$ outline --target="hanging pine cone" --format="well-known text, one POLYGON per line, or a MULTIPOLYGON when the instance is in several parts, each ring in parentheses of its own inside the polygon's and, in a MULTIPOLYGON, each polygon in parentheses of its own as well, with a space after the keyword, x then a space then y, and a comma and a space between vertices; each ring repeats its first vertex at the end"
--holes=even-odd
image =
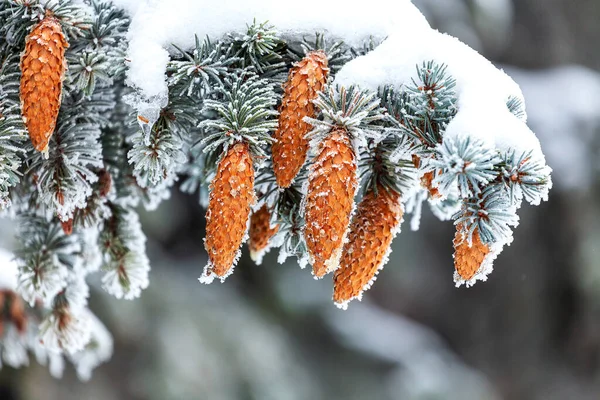
POLYGON ((357 188, 357 161, 351 141, 345 129, 337 127, 320 145, 318 154, 310 168, 308 187, 305 210, 306 225, 304 234, 310 259, 315 277, 320 277, 338 268, 344 239, 349 225, 351 212, 354 206, 354 198, 357 188))
POLYGON ((270 221, 271 219, 271 214, 266 204, 261 207, 261 208, 252 214, 250 219, 249 240, 248 246, 250 250, 250 255, 253 261, 257 262, 259 265, 262 258, 262 256, 268 248, 270 243, 269 243, 273 236, 277 233, 279 228, 278 225, 272 226, 270 221))
POLYGON ((279 112, 278 127, 274 135, 275 141, 272 146, 274 170, 278 186, 285 188, 289 187, 305 162, 309 146, 309 141, 306 137, 313 127, 303 120, 306 116, 311 118, 315 116, 315 107, 312 101, 317 97, 317 93, 322 90, 326 83, 329 70, 327 56, 322 50, 309 52, 304 59, 299 62, 290 70, 287 82, 284 87, 284 93, 279 112))
POLYGON ((112 178, 110 174, 106 169, 103 169, 99 171, 98 176, 98 185, 99 195, 102 197, 106 197, 109 193, 111 189, 112 185, 112 178))
POLYGON ((24 334, 27 327, 27 316, 25 312, 25 306, 23 301, 16 293, 11 290, 6 289, 4 290, 0 290, 0 339, 4 332, 4 322, 12 323, 20 334, 24 334))
POLYGON ((71 235, 73 231, 73 225, 74 221, 73 218, 71 218, 66 221, 60 221, 63 231, 66 235, 71 235))
POLYGON ((379 185, 377 191, 369 190, 358 205, 356 213, 353 218, 348 236, 348 242, 344 244, 342 256, 340 262, 340 268, 336 270, 334 277, 334 292, 333 299, 336 304, 343 307, 351 300, 360 297, 363 291, 367 290, 374 280, 376 275, 386 262, 392 240, 396 233, 402 220, 403 212, 400 200, 400 194, 395 191, 386 189, 379 185))
POLYGON ((255 200, 254 189, 254 170, 250 152, 247 144, 239 142, 229 148, 227 152, 218 165, 217 173, 210 186, 209 204, 206 215, 207 221, 205 247, 209 257, 209 265, 205 273, 208 278, 213 274, 221 278, 227 277, 231 272, 246 234, 251 207, 255 200))
POLYGON ((26 38, 25 49, 21 59, 21 68, 20 95, 22 106, 22 114, 31 140, 35 149, 42 152, 47 151, 48 143, 55 129, 61 101, 62 83, 66 68, 65 49, 69 46, 57 19, 48 15, 37 25, 26 38))
POLYGON ((473 232, 471 246, 466 238, 461 226, 459 224, 453 242, 455 251, 454 258, 455 270, 462 280, 467 281, 471 280, 480 269, 485 258, 490 252, 489 246, 481 242, 479 233, 477 229, 473 232))

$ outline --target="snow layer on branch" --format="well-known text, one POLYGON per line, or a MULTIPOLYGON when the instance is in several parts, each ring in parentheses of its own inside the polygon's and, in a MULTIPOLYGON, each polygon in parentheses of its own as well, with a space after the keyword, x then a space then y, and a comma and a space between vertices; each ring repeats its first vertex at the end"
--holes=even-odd
POLYGON ((411 38, 419 32, 430 29, 427 21, 409 0, 372 0, 366 5, 339 0, 306 0, 294 2, 275 0, 230 0, 225 3, 203 0, 114 0, 115 4, 125 8, 133 18, 128 35, 129 43, 128 57, 131 61, 128 75, 130 84, 139 88, 147 98, 166 94, 165 70, 169 57, 167 49, 173 44, 186 48, 192 48, 195 34, 200 37, 207 36, 217 39, 231 32, 245 33, 248 23, 269 21, 286 38, 300 39, 305 35, 314 35, 315 31, 325 31, 334 37, 342 39, 348 44, 359 46, 370 37, 382 39, 400 27, 405 32, 413 32, 411 38))
POLYGON ((392 32, 382 44, 366 55, 355 59, 346 64, 337 74, 336 83, 347 86, 353 84, 373 90, 384 85, 399 87, 417 81, 417 72, 415 66, 431 60, 447 66, 448 74, 456 79, 456 91, 458 98, 458 113, 448 126, 444 136, 461 135, 465 134, 481 139, 491 147, 503 151, 514 149, 521 152, 532 151, 533 157, 539 160, 544 160, 538 139, 525 123, 510 112, 506 104, 509 98, 515 98, 524 103, 523 95, 518 85, 505 73, 476 51, 452 36, 427 28, 417 32, 411 32, 412 27, 401 27, 392 32))
POLYGON ((115 0, 116 4, 125 8, 133 18, 128 32, 129 84, 139 89, 139 95, 145 100, 135 104, 141 114, 148 114, 144 110, 149 107, 156 112, 162 106, 167 92, 165 72, 172 43, 184 48, 193 47, 194 34, 218 39, 232 32, 244 32, 251 21, 268 21, 276 27, 286 39, 299 39, 316 31, 323 31, 352 45, 359 46, 370 37, 387 39, 373 51, 346 64, 337 75, 336 82, 347 86, 353 84, 375 90, 380 86, 390 84, 399 87, 417 77, 415 67, 431 60, 447 65, 449 74, 456 79, 459 112, 448 127, 446 135, 466 134, 478 137, 501 151, 511 148, 520 151, 532 151, 534 158, 544 161, 538 140, 528 127, 507 109, 506 102, 511 97, 523 101, 521 90, 513 80, 477 52, 455 38, 431 29, 424 17, 409 0, 373 0, 366 6, 341 0, 307 0, 299 2, 283 2, 276 0, 245 0, 228 1, 225 6, 221 3, 204 0, 115 0))

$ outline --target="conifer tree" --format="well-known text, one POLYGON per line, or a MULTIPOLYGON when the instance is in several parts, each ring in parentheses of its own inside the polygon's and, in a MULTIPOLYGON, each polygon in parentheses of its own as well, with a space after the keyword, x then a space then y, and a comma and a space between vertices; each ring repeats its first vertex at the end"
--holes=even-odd
POLYGON ((150 263, 137 208, 154 209, 176 189, 197 195, 207 211, 205 247, 208 261, 200 280, 205 283, 231 275, 246 239, 253 259, 259 264, 268 250, 279 248, 279 262, 295 256, 301 268, 310 263, 316 279, 333 272, 333 301, 343 309, 372 285, 385 263, 405 215, 413 213, 411 225, 415 229, 424 201, 441 220, 454 219, 454 277, 457 287, 485 280, 503 246, 510 243, 522 201, 535 205, 547 199, 551 183, 550 172, 533 134, 527 130, 524 104, 519 91, 504 89, 513 82, 464 48, 424 25, 414 29, 415 43, 423 43, 418 54, 393 55, 393 51, 406 43, 406 36, 393 30, 387 39, 373 37, 369 31, 358 42, 355 32, 315 30, 311 21, 303 31, 249 18, 244 28, 224 20, 222 31, 212 31, 201 24, 182 28, 175 44, 136 35, 143 23, 131 23, 129 15, 107 0, 0 1, 0 212, 17 221, 20 248, 16 250, 17 286, 0 290, 0 357, 11 366, 26 365, 29 350, 57 365, 65 358, 73 363, 82 379, 89 378, 91 369, 111 356, 112 340, 104 325, 89 311, 87 277, 100 271, 102 288, 116 299, 136 299, 150 283, 150 263), (488 93, 469 81, 461 54, 500 81, 488 93), (491 127, 466 121, 474 108, 481 113, 495 111, 494 136, 484 130, 491 127), (164 53, 135 54, 139 41, 164 53), (531 135, 521 143, 509 135, 514 131, 531 135), (157 83, 142 73, 146 67, 161 78, 157 83), (438 57, 430 52, 447 45, 438 57), (485 106, 472 106, 481 99, 485 106))

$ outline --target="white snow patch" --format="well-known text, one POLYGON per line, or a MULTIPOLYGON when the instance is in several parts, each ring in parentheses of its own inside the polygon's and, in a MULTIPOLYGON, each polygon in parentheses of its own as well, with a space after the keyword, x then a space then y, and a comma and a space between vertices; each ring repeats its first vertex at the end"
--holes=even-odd
POLYGON ((456 91, 458 98, 458 112, 447 128, 445 136, 465 133, 481 139, 500 150, 514 149, 519 152, 533 151, 533 158, 544 160, 539 141, 531 130, 508 110, 506 103, 511 96, 524 102, 523 95, 518 85, 504 71, 497 68, 488 60, 476 51, 452 36, 430 29, 424 29, 417 34, 398 28, 382 44, 366 55, 355 59, 346 64, 337 74, 335 82, 347 86, 353 84, 373 90, 384 85, 392 85, 398 88, 417 80, 416 66, 432 60, 439 64, 445 64, 449 75, 456 80, 456 91), (405 40, 410 34, 411 40, 405 40))
POLYGON ((16 290, 17 285, 18 267, 16 262, 14 259, 14 255, 3 249, 0 249, 0 289, 16 290))

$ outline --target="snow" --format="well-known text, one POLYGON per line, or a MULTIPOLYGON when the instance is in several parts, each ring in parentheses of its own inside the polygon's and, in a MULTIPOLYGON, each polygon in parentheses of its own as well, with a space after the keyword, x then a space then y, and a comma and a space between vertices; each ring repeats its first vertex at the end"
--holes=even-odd
POLYGON ((364 88, 375 90, 382 85, 392 85, 398 87, 408 84, 417 79, 417 72, 415 66, 431 60, 446 65, 449 75, 456 79, 456 91, 458 98, 458 112, 447 128, 445 135, 468 134, 482 140, 501 151, 505 151, 512 148, 522 152, 533 151, 533 157, 539 160, 544 160, 539 141, 531 130, 508 110, 506 102, 511 96, 524 100, 519 86, 503 71, 497 68, 489 61, 477 52, 455 38, 428 28, 417 34, 398 29, 394 32, 379 46, 367 55, 355 59, 346 64, 338 73, 335 82, 341 85, 356 84, 364 88), (412 40, 405 40, 409 34, 412 40))
POLYGON ((81 351, 90 340, 91 334, 90 318, 88 314, 80 310, 74 313, 74 310, 66 309, 61 313, 53 312, 46 317, 40 325, 40 340, 44 345, 48 352, 58 354, 64 353, 71 354, 81 351))
POLYGON ((306 0, 299 2, 282 2, 278 0, 229 0, 225 8, 221 2, 186 0, 114 0, 115 5, 125 8, 132 17, 131 27, 128 34, 130 67, 129 76, 130 83, 139 88, 148 98, 166 94, 165 70, 169 57, 167 49, 172 43, 185 48, 193 46, 194 34, 203 37, 220 38, 231 32, 243 33, 254 20, 258 22, 269 21, 286 37, 300 38, 304 35, 312 35, 316 30, 326 31, 333 37, 342 38, 349 44, 360 45, 371 36, 381 39, 399 26, 421 28, 428 27, 428 23, 418 10, 407 0, 371 0, 367 7, 352 6, 345 1, 337 0, 324 1, 316 0, 306 0))
POLYGON ((91 337, 90 341, 86 347, 80 351, 73 354, 69 357, 75 366, 78 377, 83 381, 88 381, 91 377, 92 371, 102 363, 108 361, 112 355, 113 351, 113 339, 110 333, 98 318, 88 309, 84 309, 84 313, 90 321, 91 333, 91 337))
POLYGON ((0 248, 0 290, 4 289, 15 290, 17 286, 17 281, 18 269, 17 264, 14 259, 14 255, 5 250, 0 248))

